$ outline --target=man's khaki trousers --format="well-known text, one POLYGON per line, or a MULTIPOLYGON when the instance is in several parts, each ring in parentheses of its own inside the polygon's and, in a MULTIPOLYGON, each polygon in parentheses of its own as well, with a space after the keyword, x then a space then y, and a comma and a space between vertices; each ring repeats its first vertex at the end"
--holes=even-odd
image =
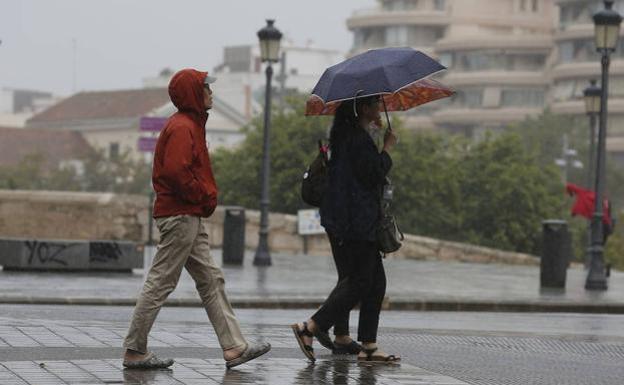
POLYGON ((209 239, 205 223, 198 217, 186 215, 156 218, 156 223, 160 233, 160 240, 154 260, 136 305, 128 334, 124 342, 125 348, 143 353, 147 353, 147 338, 158 312, 168 296, 176 286, 184 266, 194 280, 204 307, 215 331, 222 349, 226 350, 245 346, 246 342, 242 335, 239 325, 224 291, 224 280, 223 273, 210 256, 209 239))

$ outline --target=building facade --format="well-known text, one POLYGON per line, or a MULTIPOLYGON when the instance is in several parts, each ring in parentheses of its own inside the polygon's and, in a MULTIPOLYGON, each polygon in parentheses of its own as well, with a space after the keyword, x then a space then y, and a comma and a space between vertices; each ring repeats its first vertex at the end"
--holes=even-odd
MULTIPOLYGON (((600 58, 595 49, 592 15, 604 6, 602 0, 379 0, 377 8, 357 11, 348 19, 347 25, 353 34, 352 55, 367 49, 388 46, 410 46, 430 54, 450 69, 442 80, 457 90, 455 97, 406 114, 408 128, 439 128, 478 137, 485 131, 502 129, 510 124, 541 113, 548 106, 556 113, 569 114, 584 118, 582 92, 591 79, 600 79, 600 58)), ((624 59, 624 39, 620 39, 620 45, 613 57, 610 82, 608 149, 624 164, 624 59)), ((615 7, 624 14, 624 0, 616 0, 615 7)))
MULTIPOLYGON (((255 45, 224 46, 222 62, 209 73, 217 77, 217 81, 212 87, 217 98, 223 102, 221 106, 228 108, 244 117, 245 121, 241 126, 250 121, 252 117, 263 111, 266 82, 265 67, 261 62, 259 47, 255 45)), ((308 93, 314 87, 320 75, 326 68, 343 60, 344 53, 337 51, 317 48, 312 46, 297 46, 287 41, 282 44, 281 50, 281 60, 273 65, 274 73, 272 81, 274 91, 274 101, 279 101, 279 97, 293 91, 308 93)), ((166 87, 174 71, 167 69, 162 71, 158 77, 147 78, 143 80, 144 87, 166 87)))
MULTIPOLYGON (((550 71, 551 83, 551 105, 553 112, 573 115, 584 120, 583 90, 589 86, 590 79, 596 79, 600 85, 601 72, 600 55, 595 51, 594 35, 593 14, 605 6, 602 0, 556 0, 559 16, 554 35, 554 63, 550 71)), ((607 149, 616 159, 619 164, 624 164, 624 39, 620 38, 619 45, 612 56, 610 72, 608 114, 609 112, 607 149)), ((620 13, 624 13, 624 0, 616 0, 614 6, 620 13)))

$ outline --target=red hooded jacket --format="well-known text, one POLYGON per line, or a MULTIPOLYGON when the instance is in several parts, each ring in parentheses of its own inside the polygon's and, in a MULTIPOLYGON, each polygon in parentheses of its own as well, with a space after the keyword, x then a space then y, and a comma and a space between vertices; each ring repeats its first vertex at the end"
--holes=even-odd
POLYGON ((189 69, 185 69, 176 73, 170 81, 168 91, 172 102, 179 110, 169 118, 157 141, 154 157, 152 181, 156 194, 153 217, 157 218, 184 214, 207 217, 213 213, 217 203, 217 188, 213 174, 205 138, 205 126, 208 116, 204 104, 204 79, 208 73, 189 69))

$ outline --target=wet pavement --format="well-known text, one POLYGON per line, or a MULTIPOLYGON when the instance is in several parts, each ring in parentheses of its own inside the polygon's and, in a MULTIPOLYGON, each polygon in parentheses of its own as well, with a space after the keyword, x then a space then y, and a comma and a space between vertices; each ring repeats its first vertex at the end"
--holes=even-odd
POLYGON ((40 385, 86 384, 167 385, 179 384, 194 385, 225 384, 265 384, 270 385, 321 384, 372 384, 385 385, 418 384, 441 385, 462 385, 467 383, 449 377, 430 372, 408 365, 365 365, 349 360, 325 360, 315 364, 306 363, 305 360, 284 358, 259 360, 251 363, 242 369, 222 370, 220 361, 215 359, 188 359, 179 359, 170 369, 149 371, 143 370, 125 370, 120 367, 119 360, 93 360, 51 361, 41 365, 34 362, 12 362, 0 364, 0 381, 5 385, 35 384, 40 385))
MULTIPOLYGON (((563 290, 550 289, 542 290, 539 286, 539 267, 492 264, 478 264, 387 259, 385 263, 388 278, 387 305, 393 309, 459 310, 463 309, 482 310, 557 311, 557 306, 569 306, 565 310, 574 312, 591 311, 624 313, 624 272, 613 271, 609 283, 609 290, 604 292, 591 292, 584 289, 586 273, 580 266, 568 269, 567 289, 563 290), (500 304, 507 304, 507 310, 500 304)), ((224 267, 226 290, 235 307, 267 307, 271 308, 316 307, 330 291, 336 280, 334 263, 330 257, 294 255, 273 255, 273 267, 256 269, 251 263, 254 256, 247 254, 244 267, 224 267)), ((81 301, 92 304, 132 304, 142 285, 144 271, 135 269, 134 274, 92 273, 64 273, 0 272, 0 303, 72 303, 81 301)), ((198 306, 199 300, 192 280, 185 271, 169 303, 198 306)), ((220 251, 214 251, 214 258, 221 263, 220 251)))
MULTIPOLYGON (((350 358, 332 356, 330 352, 316 345, 318 361, 313 365, 308 364, 297 346, 287 325, 309 316, 310 310, 236 310, 244 333, 251 341, 269 341, 273 347, 271 352, 257 360, 227 372, 215 336, 201 308, 163 308, 150 335, 150 347, 161 357, 175 357, 176 363, 171 370, 153 371, 125 371, 121 368, 122 340, 126 333, 132 307, 106 307, 15 305, 3 305, 0 309, 0 384, 41 385, 64 384, 391 384, 549 385, 554 384, 582 385, 589 384, 621 385, 624 377, 624 316, 592 314, 546 314, 423 312, 382 312, 379 343, 384 349, 403 356, 399 366, 363 365, 350 358)), ((357 312, 353 312, 351 320, 352 332, 357 324, 357 312)))

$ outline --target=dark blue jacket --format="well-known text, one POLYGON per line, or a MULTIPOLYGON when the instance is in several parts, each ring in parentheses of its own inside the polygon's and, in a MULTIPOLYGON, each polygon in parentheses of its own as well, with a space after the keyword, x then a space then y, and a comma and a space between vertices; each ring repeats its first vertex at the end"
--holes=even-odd
POLYGON ((358 129, 339 143, 332 143, 332 151, 329 163, 329 183, 320 208, 321 223, 329 233, 341 239, 376 241, 375 229, 380 215, 380 201, 386 176, 392 165, 392 161, 388 153, 384 152, 379 153, 370 135, 362 129, 358 129))

